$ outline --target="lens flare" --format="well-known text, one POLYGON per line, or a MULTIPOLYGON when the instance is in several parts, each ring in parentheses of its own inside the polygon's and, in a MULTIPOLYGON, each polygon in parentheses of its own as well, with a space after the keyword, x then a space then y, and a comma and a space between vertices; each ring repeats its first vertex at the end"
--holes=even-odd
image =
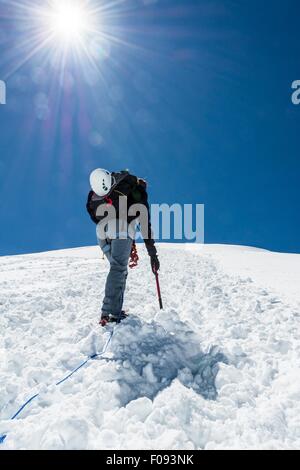
POLYGON ((93 23, 91 14, 87 6, 83 1, 77 0, 53 0, 42 12, 44 31, 55 40, 64 42, 73 43, 83 40, 85 35, 91 31, 93 27, 93 23))
POLYGON ((7 67, 5 79, 9 78, 30 61, 39 60, 39 67, 50 63, 56 70, 60 69, 63 75, 66 66, 73 64, 77 69, 81 68, 85 73, 87 69, 92 70, 91 76, 97 74, 102 78, 102 68, 103 60, 110 56, 110 52, 114 46, 134 50, 143 49, 129 41, 124 29, 120 25, 120 20, 134 10, 132 4, 123 0, 42 0, 0 0, 7 4, 6 18, 13 23, 18 34, 18 41, 11 53, 12 60, 7 67))
POLYGON ((82 40, 85 34, 89 32, 92 28, 92 19, 88 10, 82 2, 76 2, 68 0, 60 0, 52 3, 48 13, 46 15, 46 22, 48 23, 49 33, 53 34, 54 37, 61 40, 69 42, 80 40, 82 40))

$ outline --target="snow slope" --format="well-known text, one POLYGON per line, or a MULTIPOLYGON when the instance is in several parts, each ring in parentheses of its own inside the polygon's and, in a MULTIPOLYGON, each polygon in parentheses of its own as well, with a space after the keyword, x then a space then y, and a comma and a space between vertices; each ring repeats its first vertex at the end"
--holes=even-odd
POLYGON ((60 386, 53 385, 93 353, 102 350, 107 336, 97 323, 107 268, 97 247, 85 248, 31 255, 0 258, 0 432, 8 435, 0 449, 229 449, 296 449, 300 447, 300 299, 298 294, 300 275, 300 255, 281 255, 249 248, 228 246, 160 245, 159 249, 162 266, 161 281, 165 312, 158 311, 154 280, 144 248, 140 246, 140 266, 129 275, 126 303, 132 317, 116 328, 109 350, 104 357, 90 362, 60 386), (39 391, 39 396, 14 421, 8 420, 28 398, 39 391))

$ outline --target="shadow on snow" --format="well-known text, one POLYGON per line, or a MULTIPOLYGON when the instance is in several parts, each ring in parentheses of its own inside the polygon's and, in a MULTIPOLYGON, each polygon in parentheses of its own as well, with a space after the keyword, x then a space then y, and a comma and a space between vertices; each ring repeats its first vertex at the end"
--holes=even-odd
POLYGON ((176 328, 175 332, 169 332, 160 324, 154 321, 146 324, 136 317, 131 317, 122 322, 122 328, 116 328, 112 342, 113 362, 116 367, 116 378, 120 387, 120 403, 124 406, 132 400, 145 396, 152 399, 161 391, 170 385, 172 381, 176 378, 185 386, 192 389, 206 399, 215 400, 217 396, 215 381, 219 368, 219 362, 228 363, 227 357, 214 346, 206 354, 201 350, 198 337, 182 322, 176 322, 176 328))

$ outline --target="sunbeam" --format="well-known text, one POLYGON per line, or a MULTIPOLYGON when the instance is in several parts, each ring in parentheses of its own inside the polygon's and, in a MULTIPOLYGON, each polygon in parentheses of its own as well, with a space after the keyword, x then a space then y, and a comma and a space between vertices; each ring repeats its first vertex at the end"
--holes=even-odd
POLYGON ((52 0, 51 4, 45 8, 45 10, 41 12, 46 34, 52 36, 53 40, 66 42, 70 45, 83 40, 84 36, 94 29, 93 19, 89 10, 86 2, 78 0, 77 1, 71 0, 52 0))
MULTIPOLYGON (((23 32, 26 38, 15 50, 14 65, 7 72, 7 78, 16 72, 38 53, 41 53, 53 59, 58 56, 65 59, 61 61, 62 67, 69 54, 76 57, 77 62, 83 61, 89 53, 89 44, 96 38, 99 44, 102 40, 107 42, 107 27, 102 30, 103 22, 102 17, 107 15, 110 4, 115 8, 116 2, 106 2, 105 5, 101 2, 95 9, 95 2, 88 0, 48 0, 41 4, 33 0, 25 2, 12 1, 6 4, 9 11, 7 16, 10 17, 9 12, 11 12, 11 18, 18 30, 23 32), (102 14, 102 7, 105 8, 105 14, 102 14)), ((92 60, 89 56, 88 61, 92 60)))

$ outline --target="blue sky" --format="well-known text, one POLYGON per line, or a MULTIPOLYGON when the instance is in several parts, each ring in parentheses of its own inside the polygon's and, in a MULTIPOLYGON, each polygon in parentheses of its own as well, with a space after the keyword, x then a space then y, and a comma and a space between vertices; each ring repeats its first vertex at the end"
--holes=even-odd
MULTIPOLYGON (((62 71, 59 44, 45 45, 33 54, 35 46, 32 15, 9 2, 0 0, 0 78, 7 82, 7 104, 0 106, 0 254, 14 254, 95 244, 94 228, 85 211, 89 172, 98 166, 114 170, 127 168, 148 180, 151 203, 205 203, 206 243, 225 243, 251 245, 278 251, 300 252, 299 185, 300 162, 299 149, 300 107, 291 103, 291 83, 300 78, 300 53, 299 2, 295 0, 275 0, 271 2, 228 0, 160 0, 154 1, 130 0, 111 6, 112 2, 93 2, 107 5, 98 27, 106 33, 104 42, 90 38, 89 49, 94 54, 92 63, 83 52, 69 51, 62 71)), ((23 5, 39 5, 38 1, 27 0, 23 5)))

